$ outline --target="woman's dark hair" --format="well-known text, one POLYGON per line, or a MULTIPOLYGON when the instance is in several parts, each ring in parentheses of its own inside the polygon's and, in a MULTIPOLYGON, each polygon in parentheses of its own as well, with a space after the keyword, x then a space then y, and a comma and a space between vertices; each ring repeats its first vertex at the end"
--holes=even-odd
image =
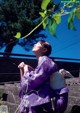
POLYGON ((49 56, 51 53, 52 49, 51 45, 47 42, 43 40, 40 40, 41 45, 48 50, 44 53, 44 55, 49 56))

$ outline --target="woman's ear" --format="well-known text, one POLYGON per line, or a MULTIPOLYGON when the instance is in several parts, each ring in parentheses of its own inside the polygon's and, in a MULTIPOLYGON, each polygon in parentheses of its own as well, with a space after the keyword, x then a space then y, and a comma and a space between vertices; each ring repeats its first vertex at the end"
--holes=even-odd
POLYGON ((43 51, 43 54, 47 52, 47 48, 43 48, 42 53, 43 51))

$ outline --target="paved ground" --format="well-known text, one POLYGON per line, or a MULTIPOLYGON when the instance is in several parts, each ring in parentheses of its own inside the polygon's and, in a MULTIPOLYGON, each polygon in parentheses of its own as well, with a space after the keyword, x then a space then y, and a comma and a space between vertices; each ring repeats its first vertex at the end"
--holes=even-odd
MULTIPOLYGON (((4 107, 4 109, 8 110, 8 113, 17 113, 14 111, 16 111, 18 106, 20 102, 20 99, 18 95, 19 94, 20 86, 19 88, 19 83, 13 83, 15 84, 9 83, 7 83, 3 85, 0 85, 0 97, 2 100, 0 102, 0 109, 1 111, 2 107, 4 107)), ((69 100, 67 110, 66 109, 65 113, 70 113, 70 111, 73 105, 80 105, 80 78, 69 78, 71 79, 66 79, 67 86, 69 87, 69 100)), ((0 111, 0 112, 1 113, 3 112, 0 111)))

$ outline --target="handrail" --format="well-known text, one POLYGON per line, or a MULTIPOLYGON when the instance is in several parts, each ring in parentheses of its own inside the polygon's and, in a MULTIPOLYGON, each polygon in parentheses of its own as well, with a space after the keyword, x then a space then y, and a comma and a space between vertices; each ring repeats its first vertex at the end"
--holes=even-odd
MULTIPOLYGON (((5 56, 6 58, 8 54, 10 56, 19 56, 26 57, 30 57, 31 59, 31 57, 35 58, 35 55, 30 55, 22 54, 10 53, 4 52, 0 52, 0 55, 7 55, 5 56)), ((57 60, 55 59, 62 60, 69 60, 76 61, 80 61, 80 59, 72 58, 66 58, 56 57, 52 57, 50 58, 57 60)))

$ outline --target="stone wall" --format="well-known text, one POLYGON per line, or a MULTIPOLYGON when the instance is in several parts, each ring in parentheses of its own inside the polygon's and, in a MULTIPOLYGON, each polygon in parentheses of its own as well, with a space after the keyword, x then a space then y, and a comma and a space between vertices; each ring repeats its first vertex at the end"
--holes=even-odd
POLYGON ((67 85, 69 89, 69 97, 67 111, 66 109, 65 113, 70 113, 72 106, 77 105, 79 105, 80 107, 80 78, 79 77, 77 78, 71 78, 66 80, 67 85))
MULTIPOLYGON (((8 112, 11 113, 15 113, 15 112, 17 109, 20 102, 20 99, 18 95, 20 90, 20 86, 19 85, 21 84, 17 83, 5 83, 4 85, 0 85, 0 92, 4 93, 2 94, 2 98, 3 98, 0 102, 1 105, 5 105, 6 106, 7 104, 8 112)), ((66 79, 67 86, 69 87, 69 98, 67 110, 66 109, 65 113, 70 113, 70 111, 73 105, 79 105, 80 107, 80 78, 68 78, 70 79, 66 79)))

